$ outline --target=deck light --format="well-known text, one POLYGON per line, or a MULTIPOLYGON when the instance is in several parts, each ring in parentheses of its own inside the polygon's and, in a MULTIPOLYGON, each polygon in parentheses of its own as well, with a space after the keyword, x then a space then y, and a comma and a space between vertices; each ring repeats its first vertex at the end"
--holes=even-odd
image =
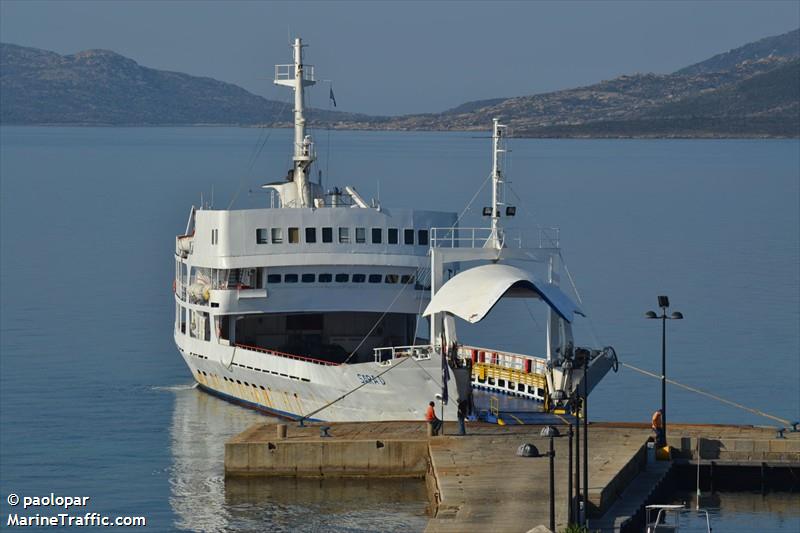
POLYGON ((507 206, 506 209, 506 215, 507 217, 511 217, 515 216, 516 212, 516 206, 507 206))
POLYGON ((644 314, 647 319, 662 319, 662 365, 661 384, 662 402, 661 410, 662 438, 665 445, 666 443, 666 351, 666 320, 679 320, 684 318, 682 313, 677 311, 673 312, 670 316, 667 316, 667 309, 669 306, 669 297, 662 295, 658 297, 658 306, 661 307, 661 315, 657 315, 654 311, 649 311, 644 314))
POLYGON ((484 207, 483 210, 483 216, 492 216, 492 208, 490 207, 484 207))

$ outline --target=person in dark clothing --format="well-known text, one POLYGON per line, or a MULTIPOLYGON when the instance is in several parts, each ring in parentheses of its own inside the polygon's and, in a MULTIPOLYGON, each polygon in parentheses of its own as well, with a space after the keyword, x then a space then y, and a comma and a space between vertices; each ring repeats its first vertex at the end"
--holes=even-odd
POLYGON ((465 427, 465 418, 467 417, 469 409, 469 402, 466 400, 461 400, 458 404, 458 416, 459 432, 458 434, 462 436, 466 434, 465 427))

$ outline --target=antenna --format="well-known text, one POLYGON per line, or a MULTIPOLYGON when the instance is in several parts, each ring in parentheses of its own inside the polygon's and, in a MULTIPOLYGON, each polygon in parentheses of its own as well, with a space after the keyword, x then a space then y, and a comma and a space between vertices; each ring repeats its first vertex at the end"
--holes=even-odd
POLYGON ((304 116, 304 87, 315 85, 314 66, 303 64, 303 48, 302 39, 297 37, 292 45, 293 50, 294 64, 276 65, 274 83, 280 85, 292 88, 294 92, 294 123, 293 178, 297 188, 297 197, 299 201, 299 207, 312 207, 312 202, 311 186, 308 180, 308 171, 310 166, 316 158, 313 142, 310 135, 306 135, 306 120, 304 116))
POLYGON ((505 180, 504 180, 501 157, 507 150, 505 140, 507 129, 507 125, 501 125, 498 118, 494 118, 493 123, 492 146, 492 195, 491 218, 491 234, 490 241, 492 246, 499 249, 502 245, 502 229, 500 225, 500 205, 502 204, 501 197, 505 197, 503 187, 505 180))

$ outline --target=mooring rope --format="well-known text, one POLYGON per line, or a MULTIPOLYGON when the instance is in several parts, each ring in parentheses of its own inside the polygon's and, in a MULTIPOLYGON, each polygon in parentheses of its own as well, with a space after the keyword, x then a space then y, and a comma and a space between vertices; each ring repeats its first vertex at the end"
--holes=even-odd
MULTIPOLYGON (((792 425, 790 421, 741 404, 691 386, 683 384, 674 380, 667 378, 666 382, 670 384, 710 398, 729 405, 749 412, 781 423, 787 425, 792 425)), ((653 378, 661 380, 661 375, 656 374, 623 362, 619 363, 625 367, 653 378)))

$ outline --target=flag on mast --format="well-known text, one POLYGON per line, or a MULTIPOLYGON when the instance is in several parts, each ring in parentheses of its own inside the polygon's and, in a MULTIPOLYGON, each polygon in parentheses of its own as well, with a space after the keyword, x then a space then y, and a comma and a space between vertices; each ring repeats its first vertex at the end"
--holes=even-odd
POLYGON ((329 90, 329 98, 332 102, 334 107, 337 107, 337 105, 333 90, 332 89, 332 85, 329 90))

